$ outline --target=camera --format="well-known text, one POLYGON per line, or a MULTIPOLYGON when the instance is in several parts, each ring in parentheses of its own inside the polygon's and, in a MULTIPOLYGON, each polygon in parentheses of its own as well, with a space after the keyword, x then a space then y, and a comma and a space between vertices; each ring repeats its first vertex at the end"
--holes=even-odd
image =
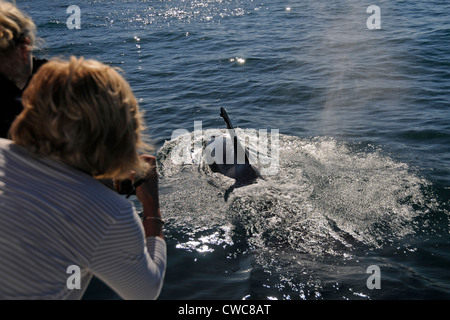
POLYGON ((113 182, 114 186, 114 190, 118 193, 122 195, 126 195, 128 197, 136 194, 136 188, 145 181, 145 178, 136 177, 134 183, 133 181, 129 179, 119 180, 114 179, 113 182))
POLYGON ((114 186, 114 190, 118 193, 122 195, 135 195, 136 191, 132 181, 130 179, 118 180, 114 179, 116 180, 113 180, 114 186))

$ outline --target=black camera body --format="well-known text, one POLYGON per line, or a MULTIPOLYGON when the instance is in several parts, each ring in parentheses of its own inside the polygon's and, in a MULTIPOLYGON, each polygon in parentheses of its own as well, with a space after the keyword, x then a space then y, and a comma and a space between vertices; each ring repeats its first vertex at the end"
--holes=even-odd
POLYGON ((133 183, 133 181, 129 179, 119 180, 114 180, 114 188, 119 194, 126 195, 128 197, 136 194, 136 188, 146 180, 145 178, 137 177, 136 177, 134 181, 133 183))
POLYGON ((126 196, 134 195, 136 194, 136 190, 133 182, 129 179, 124 179, 126 180, 114 180, 114 188, 116 191, 118 193, 122 195, 128 195, 126 196))
POLYGON ((136 194, 136 188, 145 181, 145 178, 139 178, 137 177, 134 182, 130 179, 125 179, 121 180, 117 179, 101 179, 100 182, 104 185, 122 195, 126 195, 128 197, 136 194))

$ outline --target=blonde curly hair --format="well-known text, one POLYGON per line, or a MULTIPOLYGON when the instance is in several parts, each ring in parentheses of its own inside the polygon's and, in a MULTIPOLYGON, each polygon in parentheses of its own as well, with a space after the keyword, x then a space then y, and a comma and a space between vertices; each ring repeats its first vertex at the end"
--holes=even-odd
POLYGON ((131 170, 142 175, 146 169, 138 154, 140 151, 150 152, 154 149, 143 141, 142 132, 144 128, 142 115, 138 107, 137 101, 129 85, 116 69, 94 60, 87 60, 71 56, 70 61, 52 60, 43 65, 33 78, 23 95, 23 111, 12 124, 10 135, 14 142, 35 154, 51 157, 88 173, 97 178, 128 178, 131 170))
POLYGON ((36 27, 32 19, 19 10, 14 4, 1 0, 0 1, 0 54, 7 55, 13 51, 18 45, 25 43, 25 38, 29 39, 31 47, 35 42, 36 27))

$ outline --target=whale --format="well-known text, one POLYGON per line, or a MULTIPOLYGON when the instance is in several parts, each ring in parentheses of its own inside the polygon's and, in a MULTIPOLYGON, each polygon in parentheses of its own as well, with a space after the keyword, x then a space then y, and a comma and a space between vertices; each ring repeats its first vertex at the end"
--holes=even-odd
POLYGON ((208 163, 210 170, 236 180, 226 193, 228 194, 236 188, 256 183, 259 179, 263 179, 257 166, 250 160, 251 158, 248 149, 241 144, 225 108, 221 107, 220 111, 220 116, 224 119, 227 130, 226 134, 222 136, 213 136, 207 143, 205 149, 205 154, 210 157, 208 159, 208 163))

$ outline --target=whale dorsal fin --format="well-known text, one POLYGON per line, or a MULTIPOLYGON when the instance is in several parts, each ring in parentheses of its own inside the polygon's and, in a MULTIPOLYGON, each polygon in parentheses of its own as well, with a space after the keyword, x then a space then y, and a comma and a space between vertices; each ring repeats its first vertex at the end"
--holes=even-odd
MULTIPOLYGON (((245 160, 245 164, 248 164, 253 172, 254 173, 247 173, 249 174, 245 177, 241 177, 243 178, 252 180, 252 176, 255 176, 254 179, 258 178, 262 178, 262 177, 259 171, 255 166, 250 163, 249 158, 249 153, 248 149, 243 147, 239 141, 237 137, 233 126, 227 112, 225 108, 221 107, 221 111, 220 115, 224 120, 226 124, 228 131, 233 142, 234 152, 235 158, 237 158, 237 155, 241 153, 242 151, 244 152, 245 160)), ((239 180, 238 178, 237 176, 237 180, 239 180)), ((241 181, 237 181, 238 183, 241 181)))

